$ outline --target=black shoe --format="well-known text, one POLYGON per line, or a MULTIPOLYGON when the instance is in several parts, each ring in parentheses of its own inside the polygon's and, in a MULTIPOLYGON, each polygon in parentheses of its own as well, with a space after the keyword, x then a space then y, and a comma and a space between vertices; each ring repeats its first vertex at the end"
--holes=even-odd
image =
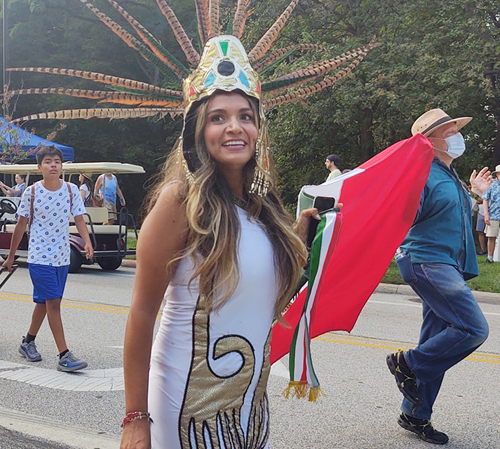
POLYGON ((439 444, 443 445, 447 443, 449 439, 445 433, 441 432, 435 430, 429 420, 420 419, 412 417, 402 413, 398 419, 398 424, 404 429, 414 433, 421 439, 427 442, 434 444, 439 444))
POLYGON ((487 253, 487 251, 479 251, 478 250, 477 255, 483 256, 481 255, 486 255, 487 253))
POLYGON ((418 404, 420 401, 420 397, 417 385, 417 380, 415 375, 407 365, 404 359, 403 350, 396 353, 390 354, 386 357, 387 364, 391 373, 394 375, 397 385, 404 397, 414 404, 418 404))
POLYGON ((487 259, 486 258, 485 263, 494 263, 494 261, 489 259, 487 259))

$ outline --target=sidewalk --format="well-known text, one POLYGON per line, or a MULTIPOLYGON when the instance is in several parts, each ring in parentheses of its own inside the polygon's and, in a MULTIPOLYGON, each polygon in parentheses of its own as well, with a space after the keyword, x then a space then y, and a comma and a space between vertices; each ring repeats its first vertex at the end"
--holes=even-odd
MULTIPOLYGON (((41 417, 18 411, 0 407, 0 426, 8 430, 21 433, 19 442, 21 443, 25 435, 28 435, 25 442, 31 444, 31 437, 45 439, 47 444, 53 443, 53 445, 42 445, 40 442, 40 447, 66 447, 68 446, 81 449, 115 449, 119 446, 120 440, 120 435, 111 435, 74 426, 59 422, 47 417, 41 417)), ((19 447, 29 447, 20 445, 19 447)))
MULTIPOLYGON (((418 296, 412 289, 407 285, 400 285, 388 284, 380 283, 374 292, 378 293, 395 294, 418 296)), ((473 291, 474 296, 478 302, 483 303, 493 304, 500 305, 500 293, 494 293, 477 291, 473 291)))

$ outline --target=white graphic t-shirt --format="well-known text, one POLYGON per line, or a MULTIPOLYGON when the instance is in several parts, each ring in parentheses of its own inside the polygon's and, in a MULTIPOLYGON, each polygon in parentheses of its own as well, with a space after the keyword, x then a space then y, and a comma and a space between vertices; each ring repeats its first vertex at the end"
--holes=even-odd
POLYGON ((75 217, 85 213, 85 208, 77 186, 69 182, 72 193, 72 200, 70 206, 70 197, 67 185, 63 182, 61 188, 56 191, 47 190, 40 181, 24 190, 19 206, 17 214, 30 219, 31 189, 35 188, 33 219, 30 230, 28 254, 28 263, 56 266, 70 265, 69 225, 70 213, 75 217))

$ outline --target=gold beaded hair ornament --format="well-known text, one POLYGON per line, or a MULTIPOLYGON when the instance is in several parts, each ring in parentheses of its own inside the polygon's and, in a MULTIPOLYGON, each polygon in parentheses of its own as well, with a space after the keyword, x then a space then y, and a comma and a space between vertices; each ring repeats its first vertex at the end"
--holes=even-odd
MULTIPOLYGON (((29 94, 55 94, 97 100, 99 104, 106 103, 121 106, 72 109, 30 115, 13 120, 13 122, 44 119, 78 119, 101 118, 115 119, 138 118, 169 115, 173 118, 182 114, 185 118, 195 103, 209 97, 217 90, 230 91, 239 90, 258 101, 260 125, 255 157, 256 161, 255 177, 250 190, 260 195, 266 195, 269 179, 269 151, 266 133, 265 111, 273 107, 304 98, 331 86, 351 72, 363 59, 370 50, 379 45, 372 40, 369 44, 330 58, 324 58, 331 50, 323 45, 308 43, 295 43, 286 47, 270 50, 300 0, 292 0, 284 11, 264 34, 247 55, 240 41, 249 14, 250 0, 237 0, 234 14, 223 14, 230 18, 227 35, 220 35, 220 0, 194 0, 193 8, 196 12, 199 39, 204 49, 202 55, 193 43, 199 40, 190 38, 166 0, 156 0, 159 10, 170 27, 185 57, 185 61, 181 61, 172 53, 150 32, 114 0, 79 0, 91 12, 127 45, 134 50, 156 70, 158 82, 154 84, 90 71, 42 67, 9 68, 9 72, 30 72, 79 78, 92 81, 106 87, 101 90, 65 88, 61 87, 17 89, 6 93, 7 97, 29 94), (306 52, 315 52, 321 60, 283 75, 289 57, 294 57, 294 65, 300 66, 300 56, 306 52), (97 8, 97 3, 108 4, 120 15, 124 27, 97 8)), ((191 167, 180 151, 189 176, 191 167)))

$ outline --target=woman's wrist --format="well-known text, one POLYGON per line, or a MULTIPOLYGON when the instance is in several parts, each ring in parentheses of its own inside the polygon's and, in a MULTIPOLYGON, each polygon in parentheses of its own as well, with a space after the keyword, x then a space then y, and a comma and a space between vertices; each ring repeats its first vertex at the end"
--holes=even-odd
POLYGON ((148 422, 152 423, 153 421, 149 412, 134 411, 136 412, 132 412, 126 413, 126 414, 121 424, 122 429, 127 423, 137 420, 147 419, 149 421, 148 422))

